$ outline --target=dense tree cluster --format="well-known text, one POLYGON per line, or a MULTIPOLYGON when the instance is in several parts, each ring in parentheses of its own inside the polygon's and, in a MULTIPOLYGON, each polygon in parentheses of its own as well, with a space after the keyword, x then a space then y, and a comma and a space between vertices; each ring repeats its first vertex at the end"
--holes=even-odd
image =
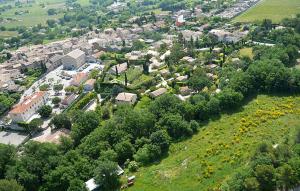
POLYGON ((285 144, 273 146, 269 144, 263 143, 258 147, 256 152, 252 158, 250 164, 246 167, 242 169, 238 172, 228 181, 223 185, 224 189, 222 190, 229 190, 242 191, 247 190, 251 191, 256 190, 266 191, 281 190, 291 190, 299 185, 300 177, 300 162, 299 143, 296 143, 292 148, 288 145, 285 144))

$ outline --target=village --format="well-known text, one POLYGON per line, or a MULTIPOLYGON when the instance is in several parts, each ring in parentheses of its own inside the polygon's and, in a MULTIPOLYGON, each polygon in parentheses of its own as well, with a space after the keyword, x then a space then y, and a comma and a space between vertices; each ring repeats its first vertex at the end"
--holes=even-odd
MULTIPOLYGON (((222 25, 205 23, 197 24, 197 18, 206 16, 215 15, 221 18, 230 19, 245 11, 258 2, 258 0, 240 0, 234 5, 222 10, 212 10, 205 14, 199 5, 192 10, 182 10, 174 12, 155 14, 155 19, 142 20, 140 25, 141 17, 133 17, 122 26, 100 30, 96 29, 78 37, 74 37, 41 45, 31 45, 9 52, 11 58, 0 65, 0 92, 15 92, 20 94, 20 100, 0 119, 0 143, 20 146, 30 140, 41 142, 59 143, 61 136, 69 136, 71 130, 67 129, 52 130, 51 118, 55 115, 69 112, 76 107, 84 111, 95 111, 97 106, 110 107, 127 104, 136 107, 142 107, 151 101, 167 93, 173 94, 183 101, 188 100, 193 95, 200 91, 191 81, 191 76, 200 68, 205 72, 205 76, 212 85, 209 91, 216 95, 221 92, 219 76, 219 70, 222 65, 229 62, 238 65, 243 57, 233 51, 227 53, 225 45, 238 44, 242 46, 251 46, 259 43, 247 38, 252 26, 247 24, 241 25, 236 25, 229 23, 222 25), (175 61, 176 65, 171 64, 177 44, 178 39, 185 45, 183 51, 186 55, 175 61), (43 119, 38 129, 30 132, 23 128, 24 123, 29 124, 36 119, 43 119), (202 46, 198 48, 193 43, 206 43, 203 39, 209 38, 216 41, 213 46, 202 46), (50 106, 52 112, 49 117, 42 117, 39 111, 45 106, 50 106), (196 53, 189 54, 189 46, 191 42, 196 53), (31 81, 32 74, 38 71, 42 73, 31 81), (165 33, 161 32, 166 28, 170 28, 169 32, 165 33), (172 24, 168 23, 166 18, 172 18, 172 24), (157 38, 146 34, 157 34, 157 38)), ((107 8, 117 12, 125 8, 127 3, 115 2, 107 8)), ((92 178, 86 184, 89 190, 95 190, 97 186, 92 178)), ((118 175, 125 173, 119 165, 118 175)), ((274 46, 274 44, 261 43, 267 46, 274 46)), ((277 26, 276 30, 281 30, 282 26, 277 26)), ((203 89, 202 91, 208 91, 208 86, 203 89)), ((131 184, 135 177, 130 177, 131 184)), ((300 65, 300 59, 296 60, 300 65)))

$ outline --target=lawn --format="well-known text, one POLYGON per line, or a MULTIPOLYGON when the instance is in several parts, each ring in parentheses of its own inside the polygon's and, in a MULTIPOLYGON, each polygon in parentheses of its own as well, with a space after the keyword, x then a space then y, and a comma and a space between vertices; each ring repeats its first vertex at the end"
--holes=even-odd
POLYGON ((199 190, 204 191, 211 190, 220 186, 226 179, 232 175, 234 171, 247 165, 258 143, 265 141, 275 144, 283 143, 287 138, 290 142, 293 140, 296 128, 300 128, 300 96, 296 97, 281 97, 260 95, 245 106, 238 112, 231 114, 223 114, 220 118, 210 122, 206 125, 193 137, 182 142, 173 144, 170 149, 169 156, 158 163, 150 166, 139 169, 139 172, 135 173, 136 177, 136 184, 129 189, 131 191, 190 191, 199 190))
POLYGON ((247 22, 260 21, 267 18, 267 19, 271 19, 275 22, 279 22, 284 18, 290 17, 294 17, 298 12, 299 15, 300 11, 300 1, 298 0, 263 0, 260 2, 255 6, 239 16, 234 19, 235 22, 247 22))

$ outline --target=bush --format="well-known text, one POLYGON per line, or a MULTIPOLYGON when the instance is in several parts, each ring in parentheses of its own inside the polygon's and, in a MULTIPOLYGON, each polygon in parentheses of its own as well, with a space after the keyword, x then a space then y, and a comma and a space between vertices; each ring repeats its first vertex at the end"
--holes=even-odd
POLYGON ((137 162, 135 161, 131 161, 128 166, 129 171, 132 172, 136 172, 137 171, 139 167, 137 162))

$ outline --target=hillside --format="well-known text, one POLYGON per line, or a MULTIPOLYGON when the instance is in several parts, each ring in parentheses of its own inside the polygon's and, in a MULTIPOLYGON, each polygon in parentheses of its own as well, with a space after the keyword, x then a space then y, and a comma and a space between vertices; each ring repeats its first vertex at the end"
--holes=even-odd
POLYGON ((292 141, 295 133, 295 129, 300 127, 300 97, 277 97, 261 95, 243 107, 241 111, 233 114, 224 114, 221 118, 211 122, 190 139, 179 143, 173 144, 167 157, 157 164, 140 169, 136 176, 137 176, 135 185, 128 190, 134 191, 179 190, 183 191, 194 190, 207 190, 210 188, 217 188, 235 171, 247 164, 257 144, 263 141, 267 141, 273 144, 279 144, 287 140, 292 141))
POLYGON ((247 11, 236 18, 233 20, 236 22, 247 22, 260 21, 264 19, 271 19, 275 22, 279 22, 283 19, 289 17, 293 17, 298 13, 300 13, 300 1, 296 0, 263 0, 260 2, 255 6, 247 11))

